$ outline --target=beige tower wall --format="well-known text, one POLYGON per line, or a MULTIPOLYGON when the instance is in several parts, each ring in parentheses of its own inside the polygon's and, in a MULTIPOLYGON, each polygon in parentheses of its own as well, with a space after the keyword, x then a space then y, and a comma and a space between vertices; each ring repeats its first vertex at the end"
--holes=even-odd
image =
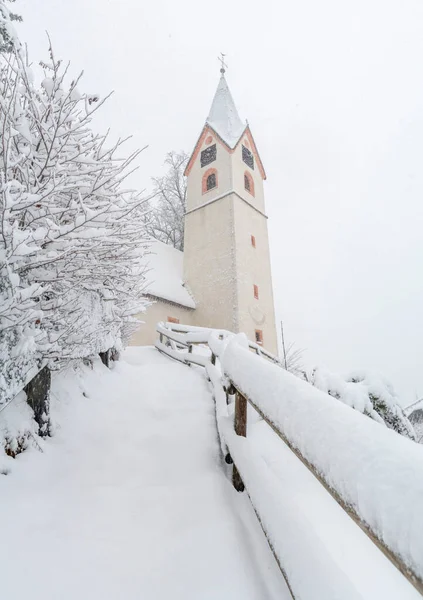
POLYGON ((158 299, 148 308, 144 314, 137 315, 137 319, 142 322, 139 329, 133 334, 129 345, 134 346, 154 345, 157 338, 156 327, 157 323, 161 321, 167 321, 169 316, 180 320, 180 324, 194 325, 193 318, 194 310, 166 302, 158 299))
POLYGON ((232 152, 210 128, 206 127, 194 153, 187 181, 187 213, 185 219, 184 281, 194 297, 197 307, 193 315, 193 325, 227 329, 235 332, 244 331, 251 340, 255 340, 255 330, 263 331, 263 346, 274 354, 278 353, 276 333, 267 226, 262 175, 256 155, 254 170, 242 161, 242 143, 246 143, 250 149, 253 144, 247 132, 232 152), (204 193, 202 187, 203 175, 211 168, 217 170, 218 184, 216 188, 204 193), (217 147, 216 160, 201 168, 201 151, 214 143, 217 147), (244 172, 249 173, 254 182, 254 195, 244 189, 244 172), (259 287, 259 300, 254 298, 254 284, 259 287), (251 246, 251 234, 256 237, 256 249, 251 246), (204 142, 212 135, 212 143, 204 142))
POLYGON ((239 331, 245 332, 250 340, 255 340, 255 330, 261 330, 263 334, 263 346, 272 353, 278 354, 275 320, 274 305, 269 249, 267 219, 235 195, 234 202, 235 244, 236 242, 237 272, 238 323, 239 331), (254 284, 258 287, 259 299, 254 298, 254 284), (252 246, 251 235, 255 237, 256 248, 252 246))
POLYGON ((186 215, 185 222, 184 263, 184 281, 196 301, 196 308, 193 315, 194 325, 216 328, 221 328, 233 331, 237 329, 235 305, 236 301, 235 272, 233 259, 234 253, 233 216, 232 201, 230 195, 186 215))

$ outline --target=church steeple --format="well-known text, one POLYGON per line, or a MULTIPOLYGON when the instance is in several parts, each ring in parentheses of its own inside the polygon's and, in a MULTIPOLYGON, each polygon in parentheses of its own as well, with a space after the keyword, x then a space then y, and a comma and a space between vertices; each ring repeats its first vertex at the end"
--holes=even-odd
POLYGON ((240 118, 223 72, 220 79, 206 122, 221 138, 232 150, 239 141, 247 126, 240 118))
POLYGON ((193 318, 196 325, 247 333, 249 338, 257 341, 273 352, 277 352, 276 328, 275 324, 263 182, 267 178, 248 124, 240 118, 226 81, 224 65, 222 63, 221 75, 210 111, 186 168, 187 184, 187 199, 185 219, 184 260, 184 282, 196 300, 196 308, 193 318))

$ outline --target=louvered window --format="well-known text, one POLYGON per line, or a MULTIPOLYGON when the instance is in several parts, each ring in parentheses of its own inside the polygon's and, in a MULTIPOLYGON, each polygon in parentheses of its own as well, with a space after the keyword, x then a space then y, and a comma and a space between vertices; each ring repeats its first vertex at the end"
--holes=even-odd
POLYGON ((251 151, 243 145, 242 148, 242 158, 245 164, 246 164, 252 169, 254 169, 254 157, 251 151))
POLYGON ((216 144, 214 144, 201 152, 201 167, 203 167, 215 161, 217 152, 216 148, 216 144))

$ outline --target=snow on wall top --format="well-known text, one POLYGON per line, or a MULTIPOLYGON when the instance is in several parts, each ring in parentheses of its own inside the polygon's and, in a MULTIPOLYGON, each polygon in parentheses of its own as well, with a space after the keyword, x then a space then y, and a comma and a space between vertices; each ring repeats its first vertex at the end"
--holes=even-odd
POLYGON ((211 106, 208 118, 206 121, 216 132, 231 149, 235 147, 243 133, 247 125, 241 119, 239 115, 225 78, 222 74, 211 106))
POLYGON ((161 299, 173 302, 189 308, 195 308, 195 302, 183 284, 183 253, 172 246, 166 244, 158 241, 153 241, 150 246, 149 251, 150 253, 146 255, 145 262, 148 271, 146 275, 147 282, 146 293, 156 296, 161 299))

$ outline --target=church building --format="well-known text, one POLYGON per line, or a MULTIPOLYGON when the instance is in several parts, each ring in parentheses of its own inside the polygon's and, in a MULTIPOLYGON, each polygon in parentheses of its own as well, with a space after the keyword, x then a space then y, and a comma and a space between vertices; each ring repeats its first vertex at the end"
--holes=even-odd
POLYGON ((151 253, 147 258, 149 271, 147 275, 148 282, 147 295, 155 302, 139 319, 145 322, 133 336, 132 345, 153 344, 156 338, 155 327, 160 320, 246 333, 249 339, 258 343, 274 354, 278 354, 269 250, 267 220, 265 209, 263 182, 267 177, 248 123, 241 120, 228 87, 223 66, 220 79, 209 114, 186 167, 187 187, 184 252, 156 241, 152 243, 151 253))

